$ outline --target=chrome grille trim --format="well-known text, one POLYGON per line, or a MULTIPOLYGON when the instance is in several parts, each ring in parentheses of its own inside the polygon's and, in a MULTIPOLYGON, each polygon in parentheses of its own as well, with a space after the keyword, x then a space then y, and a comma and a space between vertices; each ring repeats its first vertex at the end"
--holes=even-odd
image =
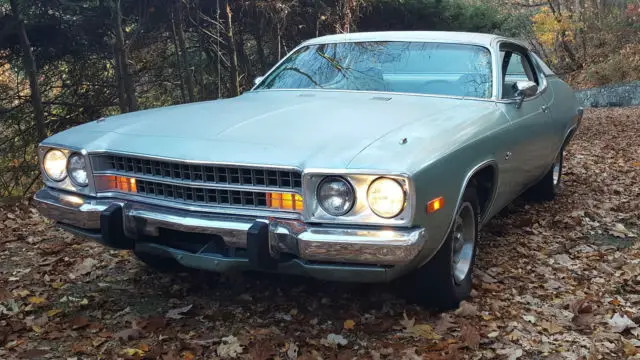
POLYGON ((212 164, 203 164, 145 158, 126 155, 102 154, 90 156, 94 174, 110 173, 133 177, 140 176, 165 181, 169 180, 196 185, 216 185, 235 186, 245 188, 264 188, 297 191, 302 190, 302 176, 301 171, 276 169, 265 167, 248 167, 212 164))
POLYGON ((265 192, 244 191, 224 189, 184 186, 153 181, 143 180, 137 180, 136 184, 137 188, 137 194, 139 195, 180 202, 204 205, 225 206, 234 206, 246 208, 250 208, 267 209, 267 196, 265 192))

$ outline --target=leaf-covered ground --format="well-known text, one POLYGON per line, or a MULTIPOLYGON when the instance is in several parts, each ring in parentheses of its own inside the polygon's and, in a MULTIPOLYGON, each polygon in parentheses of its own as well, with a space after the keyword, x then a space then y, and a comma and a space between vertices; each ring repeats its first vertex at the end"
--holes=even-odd
POLYGON ((587 110, 582 128, 568 150, 563 178, 564 188, 558 200, 540 205, 518 200, 482 230, 473 297, 456 311, 438 315, 405 303, 383 285, 336 284, 288 276, 252 274, 220 277, 201 272, 171 275, 155 273, 136 261, 128 252, 113 251, 58 230, 25 204, 0 209, 0 358, 65 358, 250 359, 517 359, 607 359, 640 358, 640 279, 640 108, 587 110))

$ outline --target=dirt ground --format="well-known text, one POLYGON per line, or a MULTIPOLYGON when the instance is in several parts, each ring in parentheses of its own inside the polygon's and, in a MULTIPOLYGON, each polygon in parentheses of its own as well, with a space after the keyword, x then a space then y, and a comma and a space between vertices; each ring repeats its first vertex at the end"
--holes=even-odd
POLYGON ((56 229, 25 204, 0 209, 0 358, 95 359, 99 358, 200 359, 616 359, 640 358, 640 161, 640 108, 587 110, 580 131, 566 153, 563 192, 554 202, 538 204, 517 200, 482 230, 472 298, 457 310, 439 315, 408 304, 393 294, 388 286, 331 283, 289 276, 250 274, 218 277, 207 273, 162 274, 149 270, 127 252, 111 250, 56 229))

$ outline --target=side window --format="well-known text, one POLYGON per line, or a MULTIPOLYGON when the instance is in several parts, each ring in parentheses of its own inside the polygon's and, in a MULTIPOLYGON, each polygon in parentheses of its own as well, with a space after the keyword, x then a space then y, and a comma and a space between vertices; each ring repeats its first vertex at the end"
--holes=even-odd
POLYGON ((526 73, 524 69, 522 56, 517 53, 512 53, 506 72, 505 77, 506 81, 513 82, 523 80, 528 80, 526 73))
POLYGON ((530 60, 522 53, 518 51, 506 50, 501 50, 502 68, 502 78, 503 82, 502 87, 502 98, 506 99, 515 97, 513 86, 517 81, 523 81, 528 80, 534 82, 539 85, 540 82, 535 69, 531 64, 530 60))

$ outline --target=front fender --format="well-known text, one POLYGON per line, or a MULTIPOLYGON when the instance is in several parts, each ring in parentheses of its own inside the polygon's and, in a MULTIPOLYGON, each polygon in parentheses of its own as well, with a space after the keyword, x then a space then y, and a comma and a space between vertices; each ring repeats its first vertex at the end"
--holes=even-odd
MULTIPOLYGON (((440 248, 453 225, 455 213, 466 188, 475 174, 488 166, 498 169, 497 161, 490 152, 484 156, 476 155, 471 159, 469 157, 474 151, 458 151, 422 169, 414 175, 413 179, 416 189, 416 211, 414 222, 424 227, 429 235, 422 250, 416 258, 414 266, 419 267, 426 263, 440 248), (445 206, 436 212, 427 214, 426 206, 429 201, 441 196, 445 198, 445 206)), ((498 174, 494 172, 494 188, 497 184, 498 174)), ((493 199, 489 199, 488 207, 493 199)))

